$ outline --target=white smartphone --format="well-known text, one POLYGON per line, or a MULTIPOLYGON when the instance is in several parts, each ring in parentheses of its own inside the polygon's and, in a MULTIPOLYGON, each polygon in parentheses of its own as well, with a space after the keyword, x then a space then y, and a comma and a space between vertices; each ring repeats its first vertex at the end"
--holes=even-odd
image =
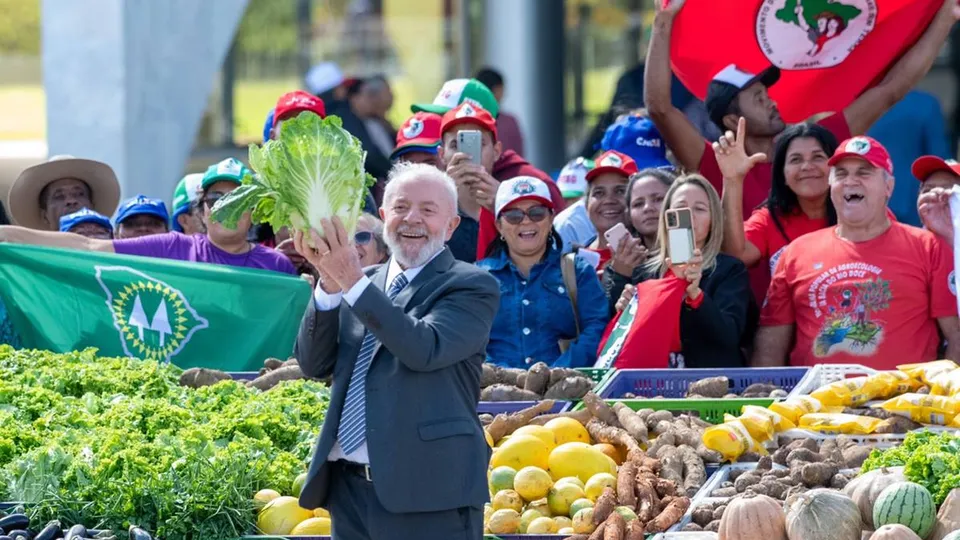
POLYGON ((692 218, 692 214, 689 208, 666 210, 666 220, 668 236, 668 244, 669 256, 673 264, 683 264, 688 262, 694 257, 694 234, 692 218))
POLYGON ((623 223, 618 223, 606 231, 604 235, 612 251, 616 251, 623 238, 629 235, 629 232, 623 223))
POLYGON ((462 130, 457 133, 457 150, 470 156, 471 162, 477 164, 481 164, 482 146, 482 136, 480 131, 476 130, 462 130))

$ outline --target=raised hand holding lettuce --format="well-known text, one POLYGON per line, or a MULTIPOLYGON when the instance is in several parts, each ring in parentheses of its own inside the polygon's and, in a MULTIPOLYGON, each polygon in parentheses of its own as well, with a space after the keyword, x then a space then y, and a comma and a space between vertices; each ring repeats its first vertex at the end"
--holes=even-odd
POLYGON ((256 174, 245 177, 242 185, 215 204, 212 218, 234 229, 243 213, 252 209, 252 222, 269 223, 274 230, 286 227, 304 232, 308 239, 311 227, 323 235, 319 220, 339 216, 351 239, 362 210, 367 188, 376 181, 364 171, 365 154, 359 141, 343 128, 340 118, 332 116, 322 119, 316 114, 305 112, 284 122, 276 139, 261 145, 252 144, 249 148, 249 162, 256 174))

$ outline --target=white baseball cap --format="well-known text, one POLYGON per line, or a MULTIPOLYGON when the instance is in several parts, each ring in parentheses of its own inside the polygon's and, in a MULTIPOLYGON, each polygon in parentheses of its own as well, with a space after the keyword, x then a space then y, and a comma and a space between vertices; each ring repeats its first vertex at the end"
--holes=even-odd
POLYGON ((305 85, 310 92, 315 95, 321 94, 335 88, 344 82, 344 76, 341 70, 337 64, 333 62, 323 62, 312 67, 307 73, 305 77, 305 85))
POLYGON ((545 183, 541 180, 530 176, 520 176, 505 181, 501 183, 497 191, 495 203, 495 217, 498 218, 503 210, 514 203, 523 200, 538 200, 550 209, 554 208, 549 189, 545 183))

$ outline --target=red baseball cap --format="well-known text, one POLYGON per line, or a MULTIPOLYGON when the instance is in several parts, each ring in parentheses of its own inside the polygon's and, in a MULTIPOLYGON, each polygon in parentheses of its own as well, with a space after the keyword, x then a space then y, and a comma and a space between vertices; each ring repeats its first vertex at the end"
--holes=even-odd
POLYGON ((427 112, 418 112, 406 120, 398 131, 396 137, 396 144, 393 155, 410 148, 421 148, 432 151, 441 144, 441 115, 427 112))
POLYGON ((929 155, 922 156, 913 162, 911 170, 913 175, 921 182, 925 182, 933 173, 942 171, 949 172, 960 177, 960 163, 954 160, 945 160, 937 156, 929 155))
POLYGON ((288 119, 304 111, 308 111, 313 112, 323 118, 327 117, 323 100, 302 90, 298 90, 284 94, 279 98, 275 107, 273 126, 275 127, 279 121, 288 119))
POLYGON ((492 133, 494 140, 497 140, 497 131, 496 122, 492 115, 486 110, 468 102, 464 102, 455 108, 450 110, 443 115, 441 125, 441 134, 446 132, 452 128, 459 125, 468 124, 474 125, 492 133))
POLYGON ((596 167, 586 173, 586 180, 590 182, 600 175, 606 173, 616 173, 628 177, 638 172, 638 167, 636 163, 630 156, 614 150, 608 150, 595 160, 596 167))
POLYGON ((828 161, 829 166, 834 166, 840 161, 846 158, 858 158, 866 161, 876 167, 883 169, 889 174, 893 174, 893 165, 888 152, 883 145, 873 138, 866 136, 857 136, 846 140, 840 144, 832 157, 828 161))

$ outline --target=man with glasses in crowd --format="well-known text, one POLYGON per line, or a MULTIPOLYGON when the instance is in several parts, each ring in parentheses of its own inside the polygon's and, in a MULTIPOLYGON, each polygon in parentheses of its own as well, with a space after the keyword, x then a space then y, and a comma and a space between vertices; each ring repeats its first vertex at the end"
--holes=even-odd
POLYGON ((236 229, 230 229, 210 219, 211 209, 218 200, 241 185, 242 179, 250 171, 236 159, 230 158, 211 166, 204 175, 200 186, 202 214, 208 233, 189 236, 174 232, 124 240, 106 240, 89 238, 69 233, 38 231, 12 226, 0 226, 0 242, 40 245, 61 248, 115 253, 270 270, 290 274, 296 274, 295 268, 287 257, 275 250, 247 241, 247 235, 251 225, 250 212, 246 213, 240 220, 236 229))

